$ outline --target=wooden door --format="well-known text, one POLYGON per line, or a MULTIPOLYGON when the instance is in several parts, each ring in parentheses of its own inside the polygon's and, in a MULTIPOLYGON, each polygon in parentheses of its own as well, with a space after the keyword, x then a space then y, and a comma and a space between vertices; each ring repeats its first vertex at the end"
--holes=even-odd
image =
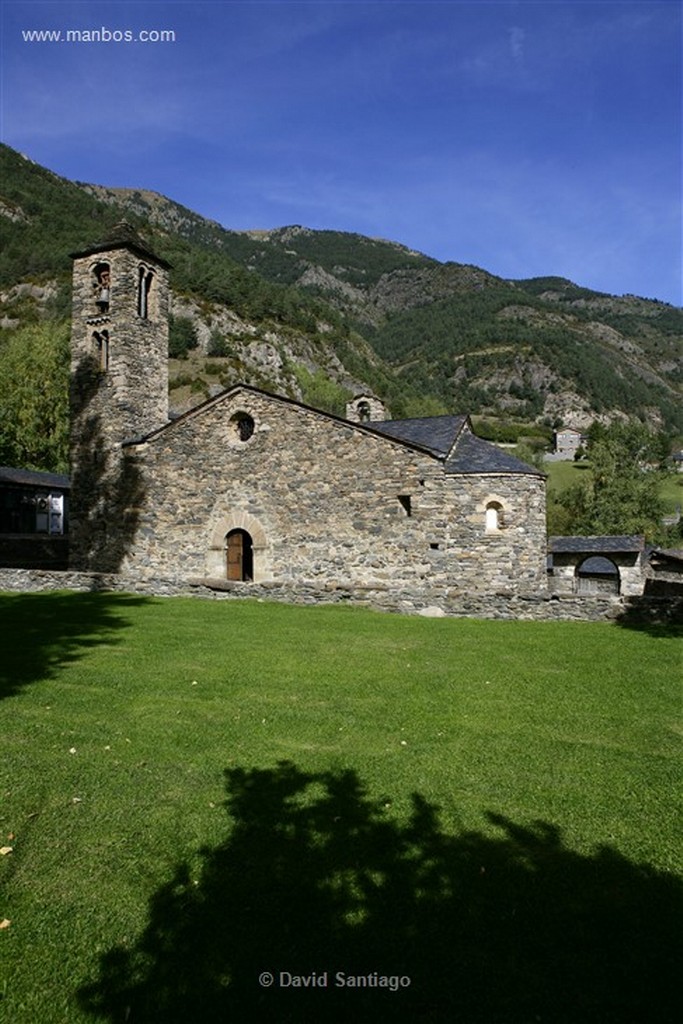
POLYGON ((242 532, 237 530, 230 533, 227 538, 227 579, 240 581, 244 580, 243 569, 244 545, 244 536, 242 532))

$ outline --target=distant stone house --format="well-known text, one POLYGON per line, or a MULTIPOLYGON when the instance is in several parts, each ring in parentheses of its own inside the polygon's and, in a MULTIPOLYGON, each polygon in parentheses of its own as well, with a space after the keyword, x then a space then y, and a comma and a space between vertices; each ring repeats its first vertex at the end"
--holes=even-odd
POLYGON ((168 300, 167 267, 127 225, 105 241, 74 254, 72 345, 72 436, 71 564, 75 568, 121 571, 144 580, 166 579, 240 584, 313 582, 325 586, 408 586, 428 592, 537 593, 546 589, 545 475, 476 436, 466 415, 384 421, 382 404, 373 395, 356 395, 344 419, 247 385, 234 386, 174 420, 168 419, 167 388, 168 300))
POLYGON ((586 438, 581 432, 572 428, 563 428, 556 431, 554 437, 554 453, 558 458, 561 457, 568 460, 573 459, 579 449, 585 442, 586 438))

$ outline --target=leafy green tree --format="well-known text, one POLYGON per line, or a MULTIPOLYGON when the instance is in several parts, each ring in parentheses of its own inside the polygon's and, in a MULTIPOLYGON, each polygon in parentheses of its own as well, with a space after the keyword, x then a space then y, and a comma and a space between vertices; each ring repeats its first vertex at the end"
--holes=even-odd
POLYGON ((293 368, 302 392, 302 400, 315 408, 337 415, 344 415, 346 402, 351 397, 349 391, 327 377, 323 370, 319 369, 312 373, 302 366, 297 366, 293 368))
POLYGON ((543 458, 543 451, 526 442, 521 442, 516 445, 513 455, 528 465, 532 466, 542 472, 544 471, 543 458))
POLYGON ((49 321, 30 325, 14 333, 0 351, 0 463, 17 467, 44 471, 63 472, 68 471, 68 411, 69 333, 67 324, 49 321))
POLYGON ((420 418, 444 415, 448 413, 446 405, 441 401, 431 396, 427 395, 425 396, 406 400, 402 413, 402 416, 406 418, 420 418))
POLYGON ((662 533, 661 522, 664 510, 659 491, 662 478, 661 465, 661 439, 639 424, 618 424, 610 427, 593 430, 591 434, 592 440, 589 451, 590 469, 584 481, 564 493, 559 500, 566 514, 565 524, 577 535, 643 534, 654 540, 662 533))

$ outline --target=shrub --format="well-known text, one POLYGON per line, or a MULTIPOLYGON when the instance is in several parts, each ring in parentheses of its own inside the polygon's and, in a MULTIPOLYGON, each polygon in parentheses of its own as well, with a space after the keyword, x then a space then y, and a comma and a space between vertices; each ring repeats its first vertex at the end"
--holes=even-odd
POLYGON ((230 356, 234 350, 229 339, 215 331, 211 333, 207 353, 211 357, 217 357, 224 358, 230 356))

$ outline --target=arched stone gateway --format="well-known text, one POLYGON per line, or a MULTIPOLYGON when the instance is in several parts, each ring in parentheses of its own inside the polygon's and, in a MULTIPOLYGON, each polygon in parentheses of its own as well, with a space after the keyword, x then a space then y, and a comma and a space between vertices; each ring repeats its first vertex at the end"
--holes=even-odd
POLYGON ((578 564, 576 568, 575 580, 576 594, 609 594, 618 595, 620 591, 620 575, 618 567, 611 559, 603 556, 590 556, 578 564))
POLYGON ((207 554, 207 577, 215 579, 225 579, 246 582, 262 582, 269 577, 267 556, 268 548, 266 537, 262 527, 255 518, 247 513, 237 513, 220 519, 213 528, 207 554))
POLYGON ((549 538, 550 572, 550 589, 557 594, 632 596, 643 594, 644 582, 644 560, 645 541, 642 535, 609 535, 605 536, 566 536, 549 538))

